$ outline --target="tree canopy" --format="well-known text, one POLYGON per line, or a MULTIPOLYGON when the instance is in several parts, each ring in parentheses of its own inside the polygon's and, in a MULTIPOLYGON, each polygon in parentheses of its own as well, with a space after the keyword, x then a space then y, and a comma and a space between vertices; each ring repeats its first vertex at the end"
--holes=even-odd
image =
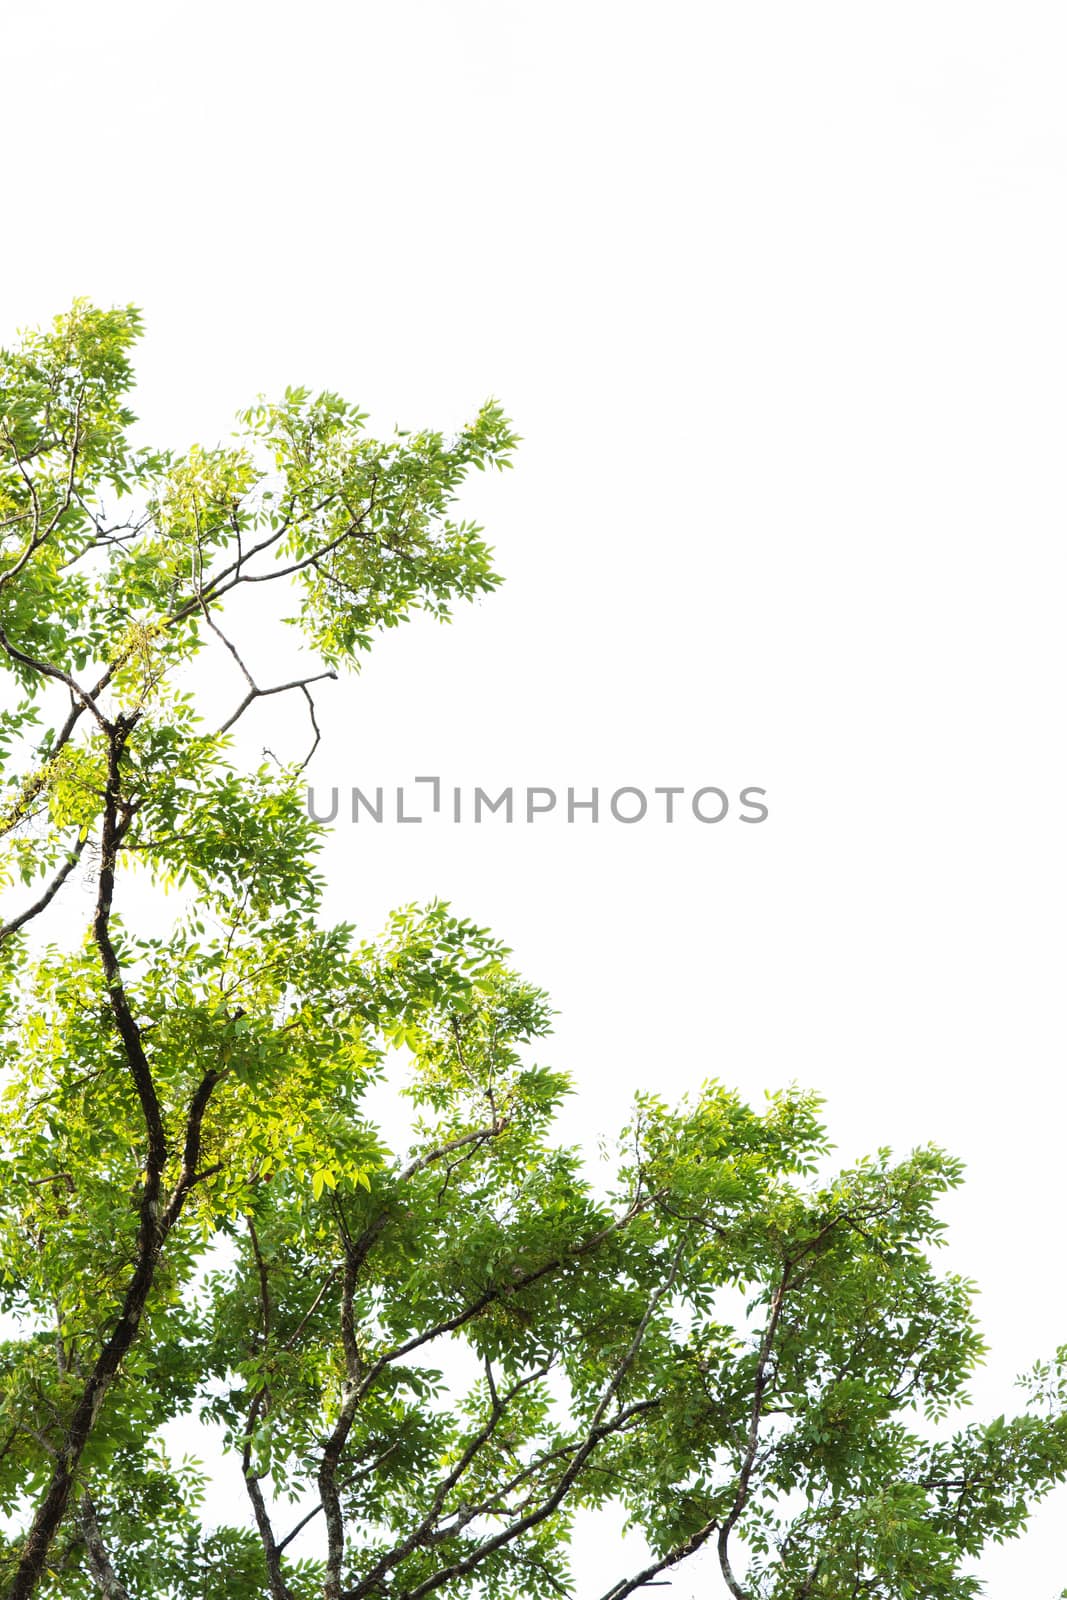
POLYGON ((513 971, 501 943, 442 904, 403 908, 371 943, 321 917, 320 828, 307 814, 299 761, 242 762, 233 729, 264 696, 290 694, 304 704, 314 749, 317 689, 417 608, 441 617, 498 582, 480 528, 452 514, 467 470, 509 466, 517 438, 495 401, 453 438, 428 430, 372 439, 363 414, 333 394, 293 389, 244 413, 233 444, 175 453, 134 446, 128 398, 139 313, 82 304, 0 356, 0 655, 10 689, 1 711, 3 873, 11 908, 2 929, 4 1082, 0 1134, 0 1592, 9 1599, 295 1600, 568 1594, 571 1527, 581 1510, 620 1505, 651 1551, 643 1570, 623 1573, 605 1550, 603 1600, 624 1600, 702 1548, 733 1600, 962 1600, 978 1592, 972 1563, 987 1542, 1019 1534, 1031 1503, 1067 1475, 1067 1351, 1029 1375, 1021 1414, 984 1424, 950 1417, 983 1350, 967 1280, 934 1267, 939 1197, 961 1180, 958 1162, 935 1148, 875 1156, 830 1178, 818 1099, 790 1088, 755 1109, 714 1081, 677 1109, 642 1094, 624 1121, 607 1181, 553 1136, 553 1117, 570 1081, 535 1058, 552 1016, 546 996, 513 971), (242 631, 291 611, 307 669, 281 683, 252 673, 242 631), (413 1111, 411 1148, 390 1149, 367 1098, 383 1076, 402 1082, 413 1111), (173 1460, 167 1432, 182 1417, 200 1418, 216 1460, 173 1460), (175 890, 165 929, 138 920, 137 882, 175 890), (236 1483, 248 1514, 230 1524, 211 1512, 212 1485, 236 1483), (93 886, 87 916, 56 921, 70 880, 93 886), (200 655, 220 662, 205 686, 189 672, 200 655))

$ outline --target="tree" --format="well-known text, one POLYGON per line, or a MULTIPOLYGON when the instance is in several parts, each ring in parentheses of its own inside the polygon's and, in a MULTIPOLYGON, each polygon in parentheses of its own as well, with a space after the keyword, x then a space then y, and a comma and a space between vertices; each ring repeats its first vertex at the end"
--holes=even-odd
POLYGON ((467 469, 508 465, 516 439, 495 402, 452 440, 430 431, 370 439, 363 416, 336 396, 294 389, 245 413, 239 443, 177 455, 132 447, 127 396, 139 314, 82 304, 0 358, 0 648, 13 690, 0 717, 5 769, 5 872, 21 899, 3 927, 5 1082, 0 1153, 0 1271, 7 1337, 0 1346, 0 1590, 7 1596, 291 1600, 567 1593, 569 1528, 579 1509, 618 1502, 652 1547, 643 1572, 605 1575, 605 1600, 622 1600, 706 1545, 734 1600, 974 1595, 965 1567, 987 1541, 1019 1533, 1031 1502, 1067 1475, 1067 1352, 1033 1373, 1021 1416, 949 1429, 945 1422, 982 1350, 967 1281, 933 1270, 937 1198, 961 1178, 957 1162, 933 1148, 894 1162, 886 1151, 827 1182, 818 1101, 792 1089, 755 1110, 714 1082, 677 1111, 642 1095, 620 1135, 614 1180, 601 1189, 550 1130, 568 1081, 530 1053, 550 1025, 547 997, 512 972, 500 943, 442 905, 402 910, 373 944, 320 921, 319 828, 305 808, 298 761, 241 766, 231 730, 266 695, 304 701, 315 748, 315 685, 356 663, 377 632, 421 607, 439 616, 497 583, 479 528, 450 516, 467 469), (202 1469, 168 1458, 162 1432, 185 1413, 204 1419, 249 1507, 241 1527, 204 1519, 202 1469), (293 605, 308 669, 279 684, 252 673, 232 621, 276 606, 293 605), (411 1150, 388 1150, 365 1105, 398 1050, 416 1119, 411 1150), (72 878, 93 883, 85 936, 47 944, 38 936, 72 878), (121 915, 135 880, 175 890, 164 930, 121 915), (207 653, 222 664, 198 700, 187 669, 207 653), (221 713, 212 700, 224 666, 238 688, 221 713))

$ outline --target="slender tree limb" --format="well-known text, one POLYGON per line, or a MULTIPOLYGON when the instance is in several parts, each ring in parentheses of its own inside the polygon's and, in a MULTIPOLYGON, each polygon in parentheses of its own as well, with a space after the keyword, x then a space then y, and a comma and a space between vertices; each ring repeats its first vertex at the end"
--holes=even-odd
POLYGON ((270 1291, 266 1264, 263 1257, 253 1218, 247 1213, 245 1218, 258 1274, 261 1308, 262 1338, 264 1347, 269 1343, 271 1334, 272 1312, 270 1291))
POLYGON ((53 513, 47 526, 43 531, 42 543, 54 532, 74 500, 76 474, 81 442, 81 418, 83 395, 83 387, 76 396, 73 424, 73 430, 70 447, 70 457, 65 490, 63 497, 53 513))
POLYGON ((105 732, 110 735, 113 731, 113 726, 99 709, 92 694, 77 683, 73 677, 62 669, 30 655, 11 643, 4 630, 0 627, 0 645, 10 659, 36 672, 40 675, 65 684, 70 691, 91 714, 105 732))
MULTIPOLYGON (((543 1502, 476 1546, 470 1553, 405 1591, 405 1600, 416 1600, 471 1572, 497 1551, 509 1545, 553 1514, 563 1502, 603 1435, 599 1431, 608 1410, 636 1359, 653 1316, 662 1302, 671 1292, 677 1279, 688 1237, 683 1234, 674 1251, 668 1273, 659 1288, 652 1295, 628 1346, 603 1390, 593 1413, 586 1436, 552 1491, 543 1502)), ((369 1591, 364 1581, 341 1595, 326 1594, 326 1600, 362 1600, 369 1591)))
POLYGON ((301 772, 307 767, 321 742, 321 730, 317 719, 314 699, 306 682, 299 686, 307 704, 309 715, 314 737, 308 753, 299 764, 297 770, 301 772))
POLYGON ((201 612, 208 627, 222 643, 235 662, 251 689, 255 690, 256 686, 252 675, 234 644, 213 619, 209 607, 198 590, 198 598, 201 612))
POLYGON ((181 1166, 177 1183, 162 1219, 162 1228, 164 1236, 169 1232, 178 1218, 187 1195, 194 1185, 221 1169, 221 1164, 216 1164, 203 1171, 198 1171, 202 1140, 203 1122, 212 1094, 226 1073, 211 1069, 205 1073, 192 1097, 187 1118, 181 1166))
MULTIPOLYGON (((536 1500, 539 1490, 535 1487, 517 1504, 508 1507, 503 1504, 514 1491, 553 1463, 573 1456, 583 1443, 582 1438, 544 1451, 492 1494, 476 1504, 466 1507, 461 1515, 440 1531, 440 1538, 452 1537, 470 1522, 481 1516, 503 1514, 514 1518, 524 1512, 536 1500)), ((661 1396, 632 1403, 601 1424, 596 1431, 598 1444, 605 1439, 628 1431, 631 1425, 658 1408, 662 1403, 661 1396)))
POLYGON ((309 684, 328 679, 336 681, 337 673, 332 668, 322 672, 281 684, 263 688, 254 685, 249 691, 233 713, 217 731, 216 737, 220 737, 231 729, 256 699, 301 689, 306 693, 309 684))
MULTIPOLYGON (((242 569, 257 555, 277 545, 293 527, 299 526, 324 510, 338 497, 338 491, 333 491, 298 515, 291 510, 280 519, 278 526, 247 550, 240 550, 236 559, 208 577, 198 586, 196 595, 166 617, 167 623, 184 620, 199 607, 201 600, 213 601, 220 599, 239 585, 251 581, 270 581, 287 575, 290 569, 276 568, 265 574, 250 575, 242 569)), ((317 556, 323 554, 324 549, 312 553, 317 556)))
POLYGON ((41 508, 39 494, 34 477, 28 472, 26 463, 32 456, 23 456, 19 451, 11 434, 6 421, 0 427, 17 469, 30 496, 32 512, 33 534, 28 546, 14 568, 0 578, 0 585, 4 584, 20 570, 43 541, 41 533, 41 508))
MULTIPOLYGON (((362 1479, 372 1475, 378 1471, 390 1455, 394 1454, 398 1447, 399 1441, 394 1438, 379 1454, 352 1473, 346 1476, 343 1486, 346 1490, 362 1479)), ((288 1547, 310 1522, 323 1513, 323 1507, 321 1502, 309 1510, 278 1543, 277 1548, 279 1555, 288 1547)))
POLYGON ((45 890, 37 900, 17 916, 0 927, 0 943, 45 910, 76 866, 87 842, 87 836, 80 836, 62 866, 54 876, 45 890))
POLYGON ((511 1119, 496 1117, 492 1123, 446 1141, 413 1160, 398 1174, 397 1182, 404 1183, 442 1158, 475 1143, 484 1143, 503 1132, 510 1123, 511 1119))
POLYGON ((730 1536, 747 1503, 758 1447, 760 1423, 763 1413, 763 1397, 768 1381, 768 1365, 784 1304, 791 1280, 792 1263, 787 1263, 772 1297, 769 1317, 760 1344, 755 1374, 745 1453, 742 1460, 734 1501, 718 1532, 717 1549, 722 1576, 734 1600, 752 1600, 734 1574, 729 1555, 730 1536))
POLYGON ((317 1516, 322 1514, 323 1508, 320 1503, 307 1512, 288 1533, 277 1544, 275 1548, 279 1556, 317 1516))
POLYGON ((269 1589, 272 1600, 293 1600, 292 1592, 285 1580, 281 1565, 281 1548, 275 1540, 273 1530, 260 1484, 255 1475, 245 1472, 244 1480, 263 1548, 269 1589))
POLYGON ((718 1520, 712 1519, 686 1540, 674 1548, 665 1556, 651 1563, 631 1578, 621 1581, 604 1594, 601 1600, 623 1600, 638 1589, 655 1585, 653 1581, 661 1573, 669 1569, 700 1549, 718 1528, 718 1520))
POLYGON ((330 1272, 296 1328, 286 1341, 285 1349, 290 1350, 294 1348, 311 1319, 321 1304, 340 1271, 340 1267, 335 1267, 330 1272))
POLYGON ((346 1253, 342 1288, 340 1320, 345 1371, 339 1414, 324 1449, 318 1475, 319 1493, 326 1521, 327 1541, 326 1573, 323 1589, 324 1600, 341 1600, 341 1573, 345 1543, 344 1525, 337 1482, 338 1466, 353 1424, 361 1395, 360 1381, 362 1366, 355 1330, 353 1303, 359 1265, 354 1252, 349 1249, 346 1253))
POLYGON ((104 1600, 130 1600, 129 1592, 118 1576, 104 1541, 94 1504, 89 1494, 86 1490, 80 1499, 80 1519, 90 1571, 94 1581, 104 1600))
MULTIPOLYGON (((352 520, 348 526, 337 536, 310 554, 288 565, 263 574, 242 574, 242 582, 259 582, 270 581, 295 574, 320 561, 350 539, 358 537, 367 538, 367 534, 361 531, 361 525, 367 513, 363 513, 352 520)), ((249 556, 256 554, 254 550, 249 552, 249 556)), ((335 494, 331 499, 338 498, 335 494)))
POLYGON ((594 1251, 616 1232, 626 1227, 653 1204, 664 1191, 658 1191, 633 1202, 628 1209, 586 1240, 570 1247, 541 1265, 521 1274, 506 1284, 490 1286, 474 1300, 455 1314, 379 1356, 367 1370, 360 1383, 359 1398, 363 1398, 384 1368, 430 1342, 464 1326, 501 1298, 511 1295, 570 1265, 575 1264, 594 1251))
MULTIPOLYGON (((73 689, 68 688, 71 704, 69 713, 48 749, 46 764, 28 779, 24 780, 23 792, 7 821, 0 830, 0 834, 7 834, 24 819, 27 807, 33 802, 46 786, 48 781, 48 763, 54 761, 64 747, 68 744, 85 709, 85 704, 77 698, 73 689)), ((95 702, 110 682, 122 658, 118 658, 115 662, 108 666, 96 683, 88 692, 88 700, 95 702)))
POLYGON ((515 1382, 503 1396, 498 1395, 490 1364, 487 1360, 486 1364, 491 1400, 489 1413, 483 1425, 471 1436, 452 1469, 439 1481, 427 1511, 411 1532, 373 1566, 360 1582, 358 1593, 370 1593, 389 1572, 393 1570, 415 1550, 426 1543, 439 1521, 448 1496, 468 1471, 478 1454, 496 1431, 505 1416, 510 1402, 533 1383, 547 1375, 552 1362, 543 1364, 515 1382))
POLYGON ((260 1474, 252 1471, 251 1450, 253 1433, 259 1416, 263 1409, 264 1391, 260 1391, 254 1398, 247 1420, 241 1460, 242 1476, 250 1502, 263 1549, 271 1600, 293 1600, 292 1594, 285 1580, 281 1565, 281 1548, 276 1541, 272 1524, 260 1484, 260 1474))

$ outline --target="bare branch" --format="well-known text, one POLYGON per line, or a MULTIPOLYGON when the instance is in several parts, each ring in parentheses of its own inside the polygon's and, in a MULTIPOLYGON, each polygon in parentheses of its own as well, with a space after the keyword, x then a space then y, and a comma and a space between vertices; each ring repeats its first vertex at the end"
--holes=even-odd
POLYGON ((306 683, 302 683, 300 687, 308 706, 314 737, 310 748, 297 770, 302 772, 310 762, 321 741, 321 730, 317 720, 314 700, 306 683))
POLYGON ((198 599, 204 619, 211 631, 217 636, 234 660, 252 691, 256 691, 256 686, 252 676, 236 647, 214 620, 202 595, 198 589, 198 599))
POLYGON ((323 1508, 321 1502, 304 1515, 283 1539, 278 1542, 275 1548, 279 1556, 289 1546, 304 1529, 308 1525, 319 1515, 322 1514, 323 1508))
POLYGON ((256 699, 294 690, 302 690, 307 694, 307 685, 327 679, 336 680, 337 674, 335 670, 329 669, 322 672, 281 684, 263 688, 253 685, 235 711, 217 731, 217 736, 220 737, 231 729, 249 707, 256 699))

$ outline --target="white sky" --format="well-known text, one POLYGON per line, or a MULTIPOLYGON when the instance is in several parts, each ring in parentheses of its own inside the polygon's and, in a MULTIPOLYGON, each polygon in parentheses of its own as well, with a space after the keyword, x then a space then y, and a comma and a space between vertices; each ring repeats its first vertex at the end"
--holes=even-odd
MULTIPOLYGON (((593 1141, 640 1084, 677 1095, 712 1073, 754 1095, 793 1079, 822 1090, 843 1161, 882 1143, 942 1142, 968 1160, 969 1183, 952 1205, 951 1264, 979 1278, 992 1357, 975 1391, 988 1413, 1013 1407, 1012 1375, 1067 1337, 1062 1272, 1064 768, 1062 728, 1067 282, 1067 13, 1056 3, 736 4, 380 0, 375 4, 38 3, 3 18, 7 223, 0 265, 0 338, 65 306, 75 294, 141 303, 149 317, 138 409, 157 441, 216 440, 251 396, 293 382, 335 387, 371 411, 375 424, 455 427, 491 392, 502 397, 525 439, 514 473, 474 483, 464 505, 487 524, 507 586, 445 630, 419 625, 386 637, 362 675, 320 697, 327 744, 315 781, 369 786, 433 772, 462 785, 764 785, 773 811, 766 826, 338 827, 330 848, 331 910, 373 932, 390 904, 441 894, 503 936, 561 1009, 550 1055, 578 1077, 566 1130, 593 1141)), ((1064 1584, 1059 1498, 1027 1538, 984 1562, 992 1600, 1051 1596, 1064 1584)), ((590 1597, 623 1567, 585 1540, 590 1597)), ((676 1576, 679 1600, 716 1591, 709 1564, 676 1576)))

